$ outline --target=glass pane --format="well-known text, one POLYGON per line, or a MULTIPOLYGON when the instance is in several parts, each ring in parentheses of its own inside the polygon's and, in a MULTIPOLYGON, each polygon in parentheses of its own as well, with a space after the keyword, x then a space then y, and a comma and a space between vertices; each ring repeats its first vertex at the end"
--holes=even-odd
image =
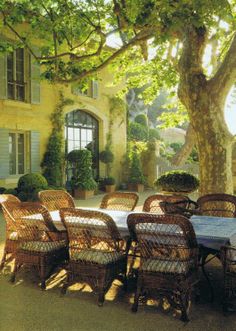
POLYGON ((7 78, 8 82, 11 81, 12 83, 13 79, 13 52, 9 53, 7 55, 7 78))
POLYGON ((66 137, 70 140, 73 140, 74 138, 74 129, 72 128, 68 128, 68 137, 66 137))
POLYGON ((92 141, 93 140, 92 137, 92 130, 87 130, 87 139, 88 141, 92 141))
POLYGON ((80 129, 79 128, 75 128, 74 131, 74 139, 76 140, 80 140, 80 129))
POLYGON ((16 85, 16 99, 20 101, 24 101, 24 97, 25 91, 24 86, 20 85, 16 85))
POLYGON ((74 142, 70 140, 68 142, 68 153, 74 149, 74 142))
POLYGON ((8 89, 7 93, 8 95, 8 99, 14 99, 14 88, 13 84, 9 83, 8 84, 8 89))
POLYGON ((87 140, 87 135, 86 134, 87 130, 85 129, 81 129, 81 140, 85 140, 83 141, 87 140))
POLYGON ((24 161, 25 163, 24 156, 25 145, 24 138, 24 134, 18 134, 18 174, 24 174, 24 161))
POLYGON ((16 135, 13 133, 9 133, 9 171, 10 175, 12 175, 16 174, 16 135))

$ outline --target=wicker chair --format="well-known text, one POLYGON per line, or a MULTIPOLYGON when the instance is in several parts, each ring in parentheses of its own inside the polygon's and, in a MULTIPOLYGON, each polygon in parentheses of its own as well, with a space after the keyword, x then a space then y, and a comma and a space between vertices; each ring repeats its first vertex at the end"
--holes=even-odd
POLYGON ((65 294, 68 286, 78 280, 89 284, 94 291, 98 293, 98 305, 102 307, 105 294, 111 285, 114 279, 122 276, 125 283, 126 281, 126 274, 127 258, 123 249, 124 245, 114 222, 110 216, 104 213, 96 211, 92 211, 69 208, 60 211, 62 221, 67 229, 69 241, 69 263, 67 269, 67 279, 61 292, 65 294))
POLYGON ((15 264, 11 279, 14 283, 18 270, 24 265, 32 266, 36 267, 39 271, 41 283, 41 288, 45 290, 46 284, 46 280, 50 273, 52 268, 68 259, 68 249, 65 240, 60 240, 60 235, 53 224, 49 213, 45 207, 38 203, 27 202, 21 203, 6 202, 2 204, 4 210, 12 210, 12 216, 15 221, 15 225, 19 241, 17 250, 15 256, 15 264))
POLYGON ((223 305, 223 311, 225 312, 232 311, 230 310, 236 311, 235 308, 233 310, 232 301, 234 298, 235 300, 236 292, 236 246, 222 246, 220 254, 221 260, 223 267, 224 286, 223 305))
POLYGON ((226 217, 236 217, 236 196, 231 195, 227 194, 220 193, 216 194, 210 194, 202 196, 197 200, 197 203, 199 207, 200 213, 203 215, 213 216, 226 217))
POLYGON ((180 215, 161 215, 139 213, 129 215, 127 220, 130 233, 132 239, 137 241, 140 253, 140 266, 138 272, 138 279, 136 292, 132 311, 136 312, 138 308, 139 296, 145 294, 151 297, 154 295, 166 298, 176 308, 181 309, 181 318, 184 322, 188 320, 188 311, 191 291, 193 287, 198 281, 198 246, 193 228, 189 220, 180 215))
POLYGON ((70 208, 75 207, 75 204, 73 199, 71 195, 67 192, 63 190, 43 190, 45 191, 40 191, 38 194, 40 202, 47 208, 47 210, 51 212, 51 211, 58 210, 62 208, 70 208))
MULTIPOLYGON (((3 255, 0 266, 1 271, 4 267, 7 260, 7 257, 10 253, 10 257, 14 259, 15 254, 18 246, 19 241, 18 240, 17 230, 16 230, 14 218, 12 216, 12 210, 8 208, 2 208, 3 213, 6 223, 6 232, 5 245, 3 253, 3 255)), ((17 203, 15 204, 20 204, 20 200, 15 196, 10 194, 1 194, 0 197, 0 205, 3 203, 10 202, 17 203)))
POLYGON ((132 211, 136 207, 139 197, 137 193, 125 192, 113 192, 115 193, 110 193, 105 195, 102 200, 100 207, 102 209, 107 209, 125 211, 132 211))
POLYGON ((164 213, 173 214, 178 214, 182 215, 186 217, 190 217, 197 209, 197 204, 186 196, 176 195, 170 195, 156 194, 148 197, 145 201, 143 207, 143 211, 146 212, 150 212, 160 214, 166 214, 164 213))

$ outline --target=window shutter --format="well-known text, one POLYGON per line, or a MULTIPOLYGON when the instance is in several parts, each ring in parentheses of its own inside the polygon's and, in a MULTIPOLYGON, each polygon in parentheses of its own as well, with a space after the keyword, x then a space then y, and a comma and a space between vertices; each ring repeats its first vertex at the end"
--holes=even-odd
POLYGON ((5 178, 9 176, 9 130, 4 128, 0 128, 0 178, 5 178))
POLYGON ((0 99, 6 99, 7 97, 7 57, 6 53, 4 53, 0 52, 0 99))
POLYGON ((30 143, 31 161, 31 171, 32 173, 41 171, 40 164, 40 133, 36 131, 31 131, 30 134, 30 143))
MULTIPOLYGON (((39 104, 40 102, 40 64, 31 54, 30 56, 30 85, 31 103, 34 104, 39 104)), ((34 47, 33 49, 35 54, 38 55, 39 55, 39 51, 38 49, 34 47)))
POLYGON ((98 97, 98 81, 94 80, 92 80, 92 98, 97 99, 98 97))

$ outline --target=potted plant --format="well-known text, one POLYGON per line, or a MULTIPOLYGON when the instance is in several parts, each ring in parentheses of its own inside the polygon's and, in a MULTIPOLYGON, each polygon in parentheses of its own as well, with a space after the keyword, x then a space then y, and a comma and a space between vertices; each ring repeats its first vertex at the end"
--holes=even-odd
POLYGON ((73 176, 71 181, 71 185, 73 189, 75 198, 86 199, 94 195, 94 192, 97 187, 97 184, 92 175, 92 156, 90 151, 86 149, 81 150, 74 150, 70 152, 67 156, 67 160, 72 164, 74 172, 73 171, 73 176))
POLYGON ((104 151, 102 151, 99 155, 100 161, 102 162, 106 165, 105 170, 105 177, 103 181, 103 184, 105 188, 106 192, 110 193, 115 191, 115 180, 114 178, 110 176, 111 169, 111 165, 114 159, 114 155, 111 151, 108 146, 107 146, 104 151))
POLYGON ((158 178, 154 183, 156 187, 162 191, 169 192, 174 193, 172 192, 179 193, 177 192, 184 193, 189 193, 195 191, 199 186, 199 179, 195 176, 191 174, 184 171, 176 170, 172 171, 170 171, 165 173, 158 178))
POLYGON ((115 183, 115 179, 112 177, 106 177, 105 179, 104 177, 103 184, 105 187, 106 192, 109 193, 114 192, 116 187, 115 183))
POLYGON ((132 152, 131 161, 129 172, 128 189, 129 190, 139 192, 143 192, 144 190, 145 178, 142 171, 140 157, 137 151, 135 150, 132 152))

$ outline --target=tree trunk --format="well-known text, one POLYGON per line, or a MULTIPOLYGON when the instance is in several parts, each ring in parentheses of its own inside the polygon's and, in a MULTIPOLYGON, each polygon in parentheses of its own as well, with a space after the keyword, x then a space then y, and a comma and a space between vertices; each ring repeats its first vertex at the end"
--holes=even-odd
POLYGON ((195 133, 196 143, 199 155, 200 177, 200 195, 211 193, 233 193, 232 170, 232 147, 233 137, 229 132, 224 117, 224 109, 226 94, 219 89, 217 84, 222 77, 219 77, 213 86, 212 82, 207 80, 202 67, 202 59, 206 41, 206 31, 202 28, 197 29, 193 27, 186 31, 184 38, 182 54, 179 63, 179 67, 180 81, 178 93, 181 101, 185 106, 188 111, 190 122, 195 133))
POLYGON ((185 139, 184 145, 181 148, 173 157, 171 160, 171 164, 177 166, 183 165, 192 151, 195 144, 195 140, 194 131, 191 124, 189 124, 186 134, 185 139))

